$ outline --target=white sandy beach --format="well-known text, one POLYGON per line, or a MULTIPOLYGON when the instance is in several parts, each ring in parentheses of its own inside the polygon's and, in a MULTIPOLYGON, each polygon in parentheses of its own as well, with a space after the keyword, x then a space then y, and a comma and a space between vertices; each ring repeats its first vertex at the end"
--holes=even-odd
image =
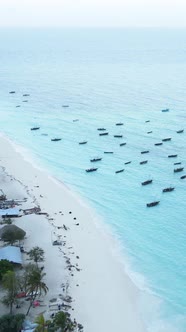
MULTIPOLYGON (((49 217, 33 214, 15 219, 15 224, 24 229, 27 235, 24 244, 26 251, 37 245, 45 250, 45 268, 46 276, 45 281, 50 290, 44 299, 44 306, 39 308, 36 312, 43 312, 49 318, 51 311, 49 307, 50 299, 59 297, 63 292, 63 284, 69 283, 68 293, 73 299, 71 311, 73 318, 83 325, 85 332, 142 332, 146 331, 140 315, 139 300, 139 291, 124 271, 124 266, 115 258, 113 247, 117 245, 111 235, 105 232, 101 222, 95 216, 94 212, 83 203, 81 199, 64 185, 51 177, 46 172, 34 167, 31 163, 25 160, 23 156, 7 138, 0 136, 0 166, 4 168, 5 173, 1 172, 1 187, 8 198, 18 198, 29 197, 24 206, 29 208, 39 205, 42 212, 47 212, 49 217), (64 246, 53 246, 51 242, 59 237, 66 242, 64 246), (70 263, 75 266, 68 271, 66 261, 67 257, 71 258, 70 263), (68 229, 63 229, 64 224, 68 229)), ((30 318, 34 317, 36 311, 32 308, 30 318)), ((25 263, 27 257, 24 253, 25 263)))

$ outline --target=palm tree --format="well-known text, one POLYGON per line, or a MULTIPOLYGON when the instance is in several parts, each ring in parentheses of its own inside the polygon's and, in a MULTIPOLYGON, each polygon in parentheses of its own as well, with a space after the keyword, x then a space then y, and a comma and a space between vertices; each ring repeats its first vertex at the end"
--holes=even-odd
POLYGON ((29 312, 32 304, 38 294, 39 296, 43 293, 47 294, 48 289, 47 285, 43 282, 43 279, 46 274, 47 273, 43 273, 38 267, 36 267, 32 270, 31 270, 27 280, 27 293, 30 294, 31 300, 30 299, 30 304, 27 312, 26 314, 27 316, 29 312))
POLYGON ((37 332, 47 332, 48 330, 46 322, 44 317, 43 314, 41 314, 35 319, 35 323, 39 324, 38 325, 35 330, 37 332))
POLYGON ((10 314, 12 314, 13 304, 15 304, 17 303, 17 299, 18 285, 18 280, 14 271, 7 271, 3 276, 2 283, 3 287, 7 292, 2 301, 2 303, 6 305, 6 306, 10 306, 10 314))
POLYGON ((35 263, 38 264, 36 263, 44 261, 44 250, 41 248, 37 246, 35 247, 33 247, 28 253, 28 254, 30 258, 30 259, 34 260, 35 263))

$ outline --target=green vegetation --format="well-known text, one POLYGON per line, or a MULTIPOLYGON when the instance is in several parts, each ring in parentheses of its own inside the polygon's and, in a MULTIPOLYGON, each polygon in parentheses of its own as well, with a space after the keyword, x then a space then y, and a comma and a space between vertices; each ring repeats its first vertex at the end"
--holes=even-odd
POLYGON ((4 315, 1 317, 0 318, 0 332, 19 332, 22 326, 22 324, 25 318, 25 315, 21 314, 16 314, 18 315, 4 315))
POLYGON ((4 259, 0 261, 0 282, 2 279, 4 274, 9 271, 13 271, 13 264, 8 261, 9 260, 4 259))
POLYGON ((3 275, 2 282, 3 287, 6 291, 6 295, 3 298, 2 303, 9 307, 10 307, 10 314, 12 314, 13 305, 16 304, 17 304, 17 300, 18 284, 18 280, 15 274, 16 273, 12 271, 8 271, 3 275))

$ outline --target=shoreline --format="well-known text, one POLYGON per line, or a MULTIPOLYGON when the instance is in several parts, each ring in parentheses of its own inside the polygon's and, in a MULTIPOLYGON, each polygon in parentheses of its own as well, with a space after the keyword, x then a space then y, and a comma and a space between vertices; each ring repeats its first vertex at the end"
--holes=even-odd
POLYGON ((62 293, 62 284, 67 281, 69 285, 68 290, 73 299, 73 310, 70 312, 75 319, 84 326, 84 332, 101 332, 108 331, 145 332, 146 330, 140 316, 139 299, 139 291, 124 270, 124 266, 117 260, 113 253, 113 242, 111 236, 100 227, 99 221, 91 208, 86 205, 77 194, 72 192, 66 185, 54 178, 46 172, 36 167, 16 149, 16 144, 1 134, 0 139, 1 150, 3 155, 0 159, 1 166, 12 180, 20 184, 23 191, 27 191, 32 201, 40 206, 42 211, 48 213, 50 217, 48 220, 43 216, 30 215, 16 219, 16 224, 24 229, 29 235, 25 242, 29 246, 37 245, 44 249, 46 258, 45 261, 46 283, 50 289, 44 300, 46 304, 45 311, 50 311, 48 306, 50 298, 55 297, 62 293), (58 236, 63 239, 66 245, 61 247, 56 246, 52 246, 52 238, 58 236), (67 258, 70 258, 71 265, 76 266, 75 270, 66 270, 67 258), (67 230, 64 230, 63 225, 67 226, 67 230))

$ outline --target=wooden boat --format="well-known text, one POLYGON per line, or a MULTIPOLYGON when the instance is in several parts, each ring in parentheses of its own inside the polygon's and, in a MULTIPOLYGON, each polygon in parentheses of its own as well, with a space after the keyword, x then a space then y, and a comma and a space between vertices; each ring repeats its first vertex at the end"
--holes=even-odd
POLYGON ((95 162, 103 160, 101 159, 103 158, 98 158, 100 157, 96 158, 90 159, 90 162, 95 162))
POLYGON ((163 109, 162 112, 169 112, 169 109, 163 109))
POLYGON ((102 128, 97 128, 98 131, 105 131, 107 129, 105 128, 100 127, 102 128))
POLYGON ((147 134, 153 133, 152 132, 152 131, 148 131, 147 134))
POLYGON ((100 133, 99 136, 105 136, 109 134, 108 132, 103 132, 105 133, 100 133))
POLYGON ((68 108, 70 106, 68 105, 62 105, 63 108, 68 108))
POLYGON ((132 162, 130 161, 126 162, 124 163, 126 164, 130 164, 132 162))
POLYGON ((73 122, 75 122, 79 121, 79 119, 74 119, 73 122))
POLYGON ((18 105, 15 107, 18 108, 22 106, 18 105))
POLYGON ((24 103, 28 102, 28 100, 24 100, 21 102, 26 102, 24 103))
POLYGON ((122 146, 126 145, 126 142, 122 142, 124 143, 120 143, 120 146, 122 146))
POLYGON ((118 173, 120 173, 124 171, 124 169, 120 169, 122 170, 115 171, 116 175, 118 173))
POLYGON ((87 171, 85 172, 92 172, 97 171, 98 168, 90 168, 85 170, 87 171))
POLYGON ((180 172, 184 170, 184 167, 182 167, 174 169, 174 172, 180 172))
POLYGON ((186 175, 184 175, 179 178, 181 179, 185 179, 186 177, 186 175))
POLYGON ((124 136, 122 135, 114 135, 115 138, 122 138, 124 136))
POLYGON ((81 141, 83 142, 79 142, 80 145, 87 144, 87 141, 81 141))
POLYGON ((116 126, 120 126, 124 124, 121 122, 118 123, 116 123, 116 126))
POLYGON ((147 123, 151 121, 149 120, 144 121, 147 123))
POLYGON ((174 190, 176 188, 172 187, 169 187, 165 188, 161 191, 164 192, 170 192, 174 190))
POLYGON ((32 127, 31 130, 39 130, 41 128, 39 127, 32 127))
POLYGON ((147 180, 141 183, 141 185, 147 185, 151 183, 152 183, 152 181, 154 180, 150 179, 148 180, 147 180))
POLYGON ((183 133, 184 131, 184 129, 180 130, 178 130, 177 133, 183 133))
POLYGON ((173 155, 168 155, 168 158, 173 158, 177 157, 177 154, 171 154, 173 155))
POLYGON ((145 161, 141 161, 140 164, 145 164, 149 161, 147 160, 143 160, 145 161))
POLYGON ((146 206, 148 207, 153 207, 159 204, 161 202, 159 201, 154 201, 150 203, 147 203, 146 206))
POLYGON ((15 94, 15 91, 10 91, 9 94, 15 94))
POLYGON ((153 145, 158 146, 163 145, 163 143, 161 141, 160 143, 156 143, 153 145))
POLYGON ((141 151, 141 154, 144 154, 149 153, 149 150, 144 150, 146 151, 141 151))
POLYGON ((166 139, 162 139, 162 141, 170 141, 172 139, 170 138, 164 138, 166 139))
POLYGON ((174 165, 180 165, 182 163, 180 162, 175 162, 174 165))
POLYGON ((24 97, 30 96, 30 94, 23 94, 24 97))
POLYGON ((51 141, 60 141, 62 139, 60 138, 55 138, 51 139, 51 141))
POLYGON ((115 152, 109 151, 104 151, 104 154, 113 154, 115 152))

